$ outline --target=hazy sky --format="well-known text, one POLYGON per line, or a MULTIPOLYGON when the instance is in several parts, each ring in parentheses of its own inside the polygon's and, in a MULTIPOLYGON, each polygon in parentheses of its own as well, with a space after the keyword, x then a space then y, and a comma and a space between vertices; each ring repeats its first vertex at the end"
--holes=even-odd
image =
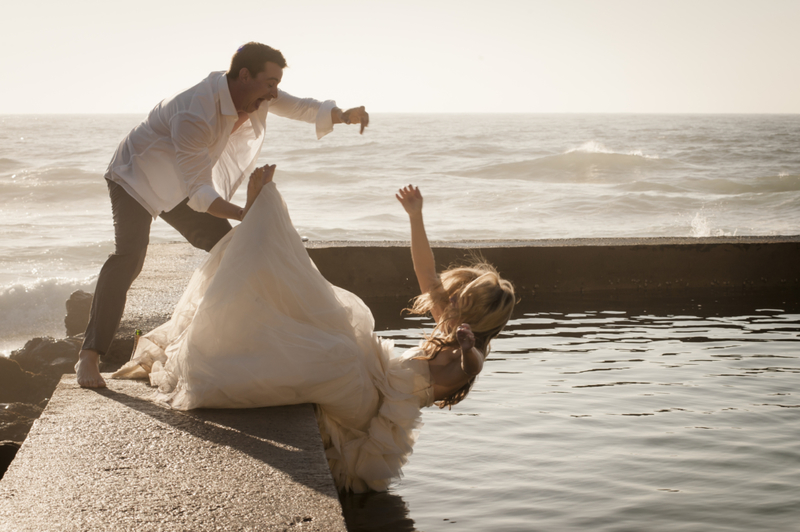
POLYGON ((266 0, 209 1, 135 0, 127 2, 103 0, 17 0, 4 3, 0 36, 1 113, 144 113, 164 98, 203 79, 211 70, 225 70, 237 46, 253 39, 281 49, 289 64, 281 88, 298 96, 334 99, 343 107, 363 104, 372 112, 563 112, 800 113, 800 0, 578 0, 338 1, 266 0))

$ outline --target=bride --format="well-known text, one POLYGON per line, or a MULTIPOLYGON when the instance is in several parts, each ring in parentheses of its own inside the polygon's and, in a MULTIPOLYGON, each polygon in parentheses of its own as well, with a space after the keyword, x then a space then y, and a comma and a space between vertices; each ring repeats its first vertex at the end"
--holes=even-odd
POLYGON ((437 325, 419 346, 397 357, 391 343, 375 336, 372 313, 358 297, 327 282, 317 270, 292 224, 285 203, 272 181, 275 165, 258 168, 250 178, 244 222, 221 240, 194 274, 170 321, 140 338, 131 361, 112 376, 116 378, 148 378, 158 390, 154 399, 177 409, 210 408, 244 408, 313 403, 328 460, 337 488, 350 491, 385 490, 406 462, 421 424, 420 408, 436 404, 441 407, 452 406, 465 398, 489 352, 489 343, 502 329, 513 311, 515 297, 512 285, 486 263, 449 269, 438 276, 422 219, 422 194, 410 184, 395 195, 408 214, 411 227, 411 253, 421 292, 409 310, 416 315, 431 314, 437 325))

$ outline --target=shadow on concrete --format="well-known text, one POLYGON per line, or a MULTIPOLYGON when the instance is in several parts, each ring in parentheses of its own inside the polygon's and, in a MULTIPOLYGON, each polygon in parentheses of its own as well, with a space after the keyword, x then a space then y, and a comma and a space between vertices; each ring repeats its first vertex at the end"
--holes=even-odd
MULTIPOLYGON (((214 444, 227 446, 283 472, 299 483, 322 493, 329 493, 329 487, 332 482, 326 462, 323 467, 324 475, 309 476, 308 464, 296 459, 298 452, 317 453, 324 456, 311 404, 251 409, 199 409, 188 411, 177 411, 149 400, 145 397, 108 389, 94 390, 100 395, 197 438, 214 444), (314 423, 315 437, 308 437, 309 421, 314 423), (305 430, 286 430, 298 424, 305 425, 305 430)), ((376 492, 357 494, 340 492, 339 497, 348 532, 416 532, 414 522, 409 515, 408 506, 398 494, 376 492)), ((136 391, 150 390, 144 381, 137 381, 136 391)))
MULTIPOLYGON (((315 454, 324 461, 324 453, 312 406, 308 404, 250 409, 198 409, 190 411, 174 410, 139 396, 119 392, 109 388, 93 390, 101 395, 197 438, 216 445, 226 446, 285 473, 297 482, 323 494, 329 494, 332 482, 327 463, 315 473, 307 460, 298 460, 298 453, 315 454)), ((137 381, 144 388, 150 389, 144 381, 137 381)))

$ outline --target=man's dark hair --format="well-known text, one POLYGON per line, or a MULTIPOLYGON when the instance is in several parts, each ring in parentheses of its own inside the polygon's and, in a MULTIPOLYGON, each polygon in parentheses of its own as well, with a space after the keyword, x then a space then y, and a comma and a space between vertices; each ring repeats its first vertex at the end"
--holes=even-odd
POLYGON ((232 58, 230 67, 227 73, 228 78, 232 80, 238 79, 241 68, 247 68, 251 75, 255 76, 259 73, 265 70, 265 62, 271 62, 276 64, 282 68, 286 68, 287 64, 285 59, 281 52, 267 45, 255 42, 250 42, 241 46, 234 54, 232 58))

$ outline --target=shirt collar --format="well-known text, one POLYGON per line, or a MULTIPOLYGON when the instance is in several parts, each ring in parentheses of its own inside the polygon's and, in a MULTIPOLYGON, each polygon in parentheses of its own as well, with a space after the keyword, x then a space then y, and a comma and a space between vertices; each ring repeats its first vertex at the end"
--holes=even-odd
POLYGON ((227 81, 227 75, 223 72, 218 81, 218 92, 220 96, 220 110, 223 115, 227 115, 238 116, 238 113, 232 100, 232 99, 227 81))

